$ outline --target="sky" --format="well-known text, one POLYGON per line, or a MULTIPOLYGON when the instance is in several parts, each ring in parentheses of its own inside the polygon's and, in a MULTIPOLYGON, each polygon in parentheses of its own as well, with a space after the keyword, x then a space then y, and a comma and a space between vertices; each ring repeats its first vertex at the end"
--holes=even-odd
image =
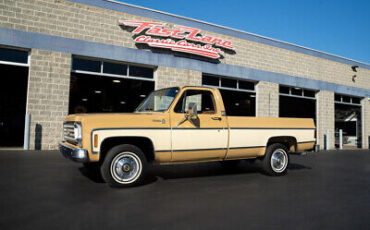
POLYGON ((119 0, 119 1, 191 18, 233 28, 306 47, 370 64, 370 0, 188 0, 184 1, 180 0, 119 0))

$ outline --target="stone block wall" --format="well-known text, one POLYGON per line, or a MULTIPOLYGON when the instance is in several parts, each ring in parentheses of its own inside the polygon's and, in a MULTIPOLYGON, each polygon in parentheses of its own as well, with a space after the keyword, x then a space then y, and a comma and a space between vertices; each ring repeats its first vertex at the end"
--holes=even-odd
POLYGON ((279 115, 279 85, 275 83, 268 82, 264 82, 260 81, 256 86, 256 116, 259 117, 278 117, 279 115))
POLYGON ((187 70, 167 67, 159 66, 156 71, 155 75, 156 81, 155 89, 159 89, 164 88, 176 86, 200 86, 202 83, 202 73, 197 71, 187 70))
POLYGON ((56 149, 58 142, 62 140, 62 124, 64 119, 68 114, 69 89, 70 85, 71 54, 33 49, 30 56, 29 81, 26 113, 31 115, 30 149, 41 150, 56 149))
POLYGON ((327 91, 319 91, 316 95, 316 116, 317 142, 320 146, 320 149, 324 149, 324 143, 325 139, 324 137, 326 134, 327 130, 329 130, 329 149, 333 149, 335 145, 334 133, 335 129, 335 116, 334 97, 334 93, 327 91))

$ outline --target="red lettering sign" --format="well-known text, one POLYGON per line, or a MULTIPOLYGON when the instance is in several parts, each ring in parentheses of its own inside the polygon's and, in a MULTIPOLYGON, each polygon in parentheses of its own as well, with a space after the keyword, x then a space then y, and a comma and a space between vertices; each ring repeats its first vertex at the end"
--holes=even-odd
POLYGON ((203 36, 200 34, 201 30, 189 27, 174 25, 175 29, 164 28, 166 23, 162 23, 139 21, 123 20, 119 20, 119 25, 134 27, 133 33, 138 35, 143 34, 135 38, 136 43, 146 44, 152 47, 170 49, 173 51, 188 53, 206 57, 216 59, 220 58, 224 53, 221 49, 234 50, 232 42, 217 37, 207 36, 203 36), (163 37, 163 39, 158 38, 154 38, 151 36, 158 37, 163 37))

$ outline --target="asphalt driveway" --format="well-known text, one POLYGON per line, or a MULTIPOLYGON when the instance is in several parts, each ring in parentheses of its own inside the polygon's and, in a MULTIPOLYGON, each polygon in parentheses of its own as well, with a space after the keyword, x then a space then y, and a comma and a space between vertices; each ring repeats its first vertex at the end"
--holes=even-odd
POLYGON ((305 156, 292 156, 288 174, 283 177, 269 177, 262 174, 254 166, 244 162, 234 169, 226 169, 216 162, 210 163, 153 167, 152 176, 144 186, 126 189, 114 189, 107 186, 95 175, 88 172, 79 164, 64 159, 57 151, 0 151, 0 229, 169 229, 370 229, 370 150, 357 151, 331 151, 316 153, 305 156))

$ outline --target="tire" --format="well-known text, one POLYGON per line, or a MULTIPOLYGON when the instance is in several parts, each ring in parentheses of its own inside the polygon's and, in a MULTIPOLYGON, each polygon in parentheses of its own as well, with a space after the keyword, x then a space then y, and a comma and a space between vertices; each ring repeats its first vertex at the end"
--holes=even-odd
POLYGON ((107 183, 112 187, 130 187, 138 185, 142 183, 145 177, 148 163, 144 154, 138 147, 132 145, 126 144, 116 146, 109 150, 102 164, 100 169, 103 180, 107 183))
POLYGON ((287 168, 289 163, 289 159, 288 150, 284 145, 277 143, 271 145, 267 147, 266 152, 264 157, 261 161, 261 168, 265 174, 272 176, 278 176, 285 175, 287 172, 287 168))

